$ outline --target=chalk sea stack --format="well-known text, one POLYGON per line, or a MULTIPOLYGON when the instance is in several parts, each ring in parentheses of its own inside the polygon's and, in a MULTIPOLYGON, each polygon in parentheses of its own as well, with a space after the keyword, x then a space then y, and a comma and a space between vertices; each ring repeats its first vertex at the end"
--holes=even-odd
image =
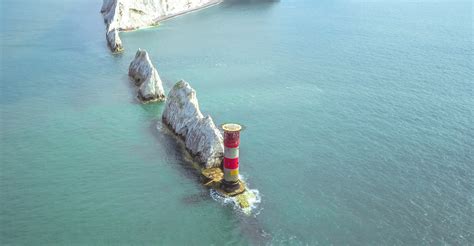
POLYGON ((224 149, 223 144, 223 137, 209 115, 205 116, 201 113, 195 91, 187 82, 181 80, 175 84, 169 93, 166 103, 162 118, 164 123, 168 125, 175 133, 183 138, 187 150, 194 156, 196 160, 206 168, 220 167, 222 162, 224 149))
POLYGON ((117 11, 119 11, 119 5, 117 1, 107 0, 103 0, 103 4, 101 9, 101 13, 103 14, 105 25, 106 23, 106 38, 108 45, 112 52, 117 53, 122 52, 123 48, 121 40, 119 36, 120 27, 118 26, 117 17, 117 11))
POLYGON ((108 45, 112 52, 117 53, 122 52, 123 50, 123 48, 121 40, 116 29, 112 29, 114 30, 107 31, 106 36, 107 41, 108 45))
POLYGON ((153 65, 146 50, 138 49, 135 56, 134 60, 130 63, 129 70, 128 74, 131 79, 138 88, 138 93, 137 97, 143 102, 163 101, 165 99, 165 95, 161 80, 159 76, 157 71, 153 65))
POLYGON ((220 0, 144 0, 103 0, 103 4, 101 8, 101 12, 103 15, 106 26, 107 39, 109 46, 113 52, 119 52, 123 50, 118 32, 121 31, 129 31, 144 27, 156 25, 159 21, 179 15, 202 8, 221 2, 220 0))

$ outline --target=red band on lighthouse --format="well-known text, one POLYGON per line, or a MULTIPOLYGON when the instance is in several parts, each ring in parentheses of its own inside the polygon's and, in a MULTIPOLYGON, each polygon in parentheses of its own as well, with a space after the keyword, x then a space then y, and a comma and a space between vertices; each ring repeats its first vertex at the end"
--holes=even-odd
POLYGON ((231 159, 224 157, 224 168, 230 169, 234 169, 238 168, 239 160, 238 158, 231 159))
POLYGON ((240 132, 238 131, 225 131, 224 140, 224 146, 228 148, 236 148, 239 146, 240 142, 240 132))

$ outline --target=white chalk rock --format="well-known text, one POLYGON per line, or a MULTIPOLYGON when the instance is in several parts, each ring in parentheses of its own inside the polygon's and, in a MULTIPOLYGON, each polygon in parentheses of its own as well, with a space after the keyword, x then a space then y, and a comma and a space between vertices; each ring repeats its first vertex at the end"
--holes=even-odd
POLYGON ((222 161, 224 148, 223 143, 223 137, 215 125, 212 119, 209 115, 204 117, 200 111, 198 101, 196 97, 196 93, 187 82, 182 80, 175 84, 169 93, 168 97, 162 117, 164 122, 170 126, 175 133, 184 138, 185 145, 189 152, 202 164, 207 168, 216 167, 220 167, 222 161))
POLYGON ((131 79, 135 84, 138 88, 138 97, 141 101, 145 102, 158 101, 162 101, 165 99, 165 95, 161 80, 159 76, 157 71, 151 62, 151 61, 146 50, 138 49, 135 56, 134 60, 130 63, 129 70, 129 75, 131 79))
MULTIPOLYGON (((128 30, 132 30, 144 27, 155 25, 160 21, 165 19, 192 11, 212 5, 221 2, 221 0, 103 0, 103 4, 101 8, 101 12, 103 15, 106 26, 107 34, 107 39, 112 50, 117 45, 109 39, 109 33, 113 30, 121 31, 128 30)), ((114 40, 120 40, 117 34, 114 40)))
POLYGON ((106 33, 106 37, 108 44, 108 45, 112 51, 112 52, 116 53, 124 51, 123 50, 123 48, 121 40, 116 29, 112 29, 114 30, 109 31, 106 33))
POLYGON ((103 0, 101 11, 104 15, 104 19, 106 23, 111 24, 112 22, 116 22, 116 27, 122 30, 131 30, 147 26, 154 25, 158 22, 163 19, 195 10, 220 2, 217 0, 103 0))

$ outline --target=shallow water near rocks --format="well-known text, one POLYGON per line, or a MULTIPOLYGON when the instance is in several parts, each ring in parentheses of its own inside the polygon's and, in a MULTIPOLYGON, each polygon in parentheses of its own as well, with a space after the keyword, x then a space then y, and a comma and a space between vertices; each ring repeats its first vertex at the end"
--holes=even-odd
POLYGON ((227 1, 217 6, 166 21, 158 27, 120 34, 126 51, 120 55, 112 55, 107 48, 99 1, 46 0, 41 2, 22 0, 0 2, 1 94, 0 244, 68 244, 249 245, 307 245, 392 245, 473 244, 474 169, 472 5, 471 1, 227 1), (235 122, 246 125, 241 137, 241 171, 251 189, 258 189, 261 199, 257 212, 248 217, 212 199, 207 189, 202 186, 174 138, 155 129, 160 120, 163 104, 138 105, 127 75, 128 66, 138 48, 146 48, 161 77, 167 92, 178 79, 185 79, 196 89, 202 112, 211 114, 216 124, 235 122))

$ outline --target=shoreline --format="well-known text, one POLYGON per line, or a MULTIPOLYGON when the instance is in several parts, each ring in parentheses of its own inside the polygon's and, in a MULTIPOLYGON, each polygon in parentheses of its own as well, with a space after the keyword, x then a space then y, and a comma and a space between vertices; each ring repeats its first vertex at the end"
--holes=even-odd
POLYGON ((159 18, 156 19, 156 23, 157 23, 168 20, 169 19, 193 12, 195 11, 202 10, 207 8, 212 7, 223 2, 223 0, 215 0, 208 3, 198 7, 191 9, 186 10, 178 13, 167 16, 166 16, 159 18))
MULTIPOLYGON (((118 5, 120 0, 104 0, 101 11, 106 27, 106 39, 110 49, 114 54, 123 52, 124 48, 119 35, 120 32, 127 32, 156 27, 160 25, 160 22, 196 11, 211 7, 223 2, 223 0, 208 0, 202 5, 187 9, 185 7, 182 11, 172 14, 166 15, 166 13, 155 13, 158 14, 163 14, 164 16, 159 15, 155 19, 152 15, 149 19, 138 21, 126 24, 122 23, 123 27, 119 27, 123 12, 128 12, 120 9, 120 6, 126 8, 122 5, 118 5)), ((128 15, 123 18, 128 18, 128 15)), ((146 17, 146 13, 143 13, 146 17)))
POLYGON ((191 9, 186 10, 175 14, 165 16, 157 18, 154 20, 154 24, 152 24, 145 26, 132 29, 125 29, 119 28, 119 32, 131 32, 141 30, 158 27, 160 24, 160 22, 163 22, 168 20, 174 18, 193 12, 201 10, 212 7, 219 4, 223 2, 223 0, 215 0, 208 3, 198 7, 191 9))

